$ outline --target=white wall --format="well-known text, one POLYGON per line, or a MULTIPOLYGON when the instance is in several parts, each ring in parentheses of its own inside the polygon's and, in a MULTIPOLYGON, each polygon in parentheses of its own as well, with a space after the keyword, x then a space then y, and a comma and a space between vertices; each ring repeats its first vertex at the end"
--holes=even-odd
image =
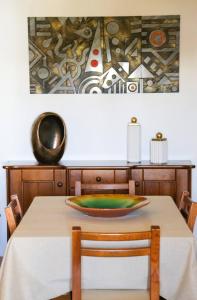
MULTIPOLYGON (((197 1, 191 0, 114 0, 101 0, 97 1, 85 0, 0 0, 0 84, 1 92, 0 139, 1 143, 0 152, 0 164, 2 165, 9 160, 34 160, 30 140, 32 123, 39 114, 46 111, 58 112, 65 120, 68 132, 68 143, 63 159, 126 159, 126 125, 132 115, 137 116, 142 126, 142 159, 149 159, 149 140, 159 130, 166 134, 169 144, 169 159, 189 159, 197 165, 197 139, 195 129, 197 125, 196 115, 197 111, 196 84, 197 80, 196 72, 197 68, 197 32, 196 21, 197 1), (180 93, 174 94, 150 94, 126 95, 29 95, 27 16, 117 16, 158 15, 176 14, 181 15, 180 59, 180 93)), ((6 229, 3 209, 6 204, 6 192, 5 171, 0 167, 0 208, 1 212, 0 229, 0 255, 2 254, 6 243, 6 229)), ((197 198, 197 171, 193 170, 193 196, 197 198)))

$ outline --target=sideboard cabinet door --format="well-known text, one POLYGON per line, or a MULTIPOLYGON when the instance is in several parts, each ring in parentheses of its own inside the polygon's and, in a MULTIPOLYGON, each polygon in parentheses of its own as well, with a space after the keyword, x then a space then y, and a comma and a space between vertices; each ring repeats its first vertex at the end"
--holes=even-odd
POLYGON ((60 169, 30 169, 24 168, 26 169, 11 169, 7 170, 8 184, 7 183, 8 193, 8 202, 9 200, 9 196, 16 193, 20 199, 23 212, 25 213, 32 201, 34 197, 39 196, 66 195, 66 169, 60 169))
POLYGON ((165 168, 165 166, 162 168, 154 168, 156 169, 147 168, 131 169, 131 177, 135 182, 136 190, 136 194, 141 195, 168 195, 172 197, 177 205, 178 207, 182 192, 186 190, 191 193, 191 168, 165 168))

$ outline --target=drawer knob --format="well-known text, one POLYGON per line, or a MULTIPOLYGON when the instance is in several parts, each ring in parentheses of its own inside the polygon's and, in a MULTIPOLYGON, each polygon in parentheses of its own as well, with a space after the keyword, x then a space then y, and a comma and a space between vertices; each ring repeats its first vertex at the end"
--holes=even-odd
POLYGON ((97 176, 96 179, 97 182, 101 182, 101 177, 99 176, 97 176))
POLYGON ((57 186, 60 187, 64 186, 63 185, 63 182, 59 181, 58 183, 57 181, 57 186))
POLYGON ((138 187, 139 187, 140 183, 139 185, 139 182, 135 182, 135 186, 138 187))

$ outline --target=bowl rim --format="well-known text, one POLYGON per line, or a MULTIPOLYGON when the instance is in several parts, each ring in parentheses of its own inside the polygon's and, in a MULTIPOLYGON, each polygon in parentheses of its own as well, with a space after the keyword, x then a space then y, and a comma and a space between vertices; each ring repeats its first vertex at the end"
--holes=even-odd
POLYGON ((91 195, 72 196, 67 199, 66 200, 66 204, 67 204, 72 207, 87 211, 96 211, 94 212, 103 211, 124 211, 133 210, 139 206, 140 207, 150 203, 150 200, 143 196, 138 195, 120 194, 89 194, 91 195), (78 199, 83 198, 90 197, 91 196, 96 198, 109 197, 114 197, 114 200, 121 198, 119 197, 124 197, 131 198, 131 199, 135 197, 136 199, 140 201, 131 207, 127 207, 111 208, 101 208, 87 207, 81 206, 75 202, 77 201, 75 200, 80 200, 78 199))

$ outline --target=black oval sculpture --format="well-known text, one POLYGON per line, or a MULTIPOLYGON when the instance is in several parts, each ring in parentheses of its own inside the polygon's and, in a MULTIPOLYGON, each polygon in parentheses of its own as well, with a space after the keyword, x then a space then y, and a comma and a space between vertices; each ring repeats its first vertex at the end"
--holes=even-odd
POLYGON ((38 162, 52 164, 56 163, 60 160, 63 155, 65 147, 66 139, 66 129, 65 124, 62 118, 58 114, 50 112, 46 112, 38 116, 34 123, 32 127, 32 142, 33 152, 38 162))

